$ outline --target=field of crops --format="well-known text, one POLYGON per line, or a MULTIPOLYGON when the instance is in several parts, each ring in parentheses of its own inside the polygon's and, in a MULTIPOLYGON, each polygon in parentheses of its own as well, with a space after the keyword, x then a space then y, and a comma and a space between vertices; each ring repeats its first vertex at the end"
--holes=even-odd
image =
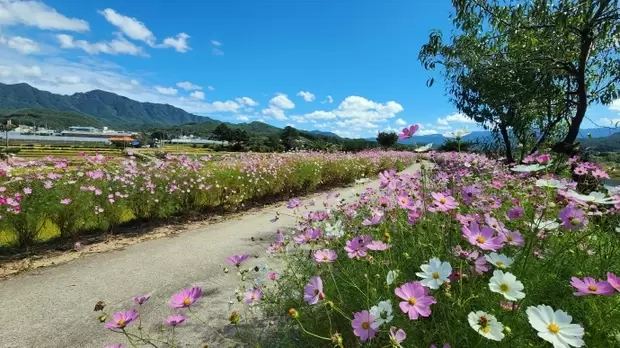
POLYGON ((126 157, 82 153, 69 157, 48 156, 41 159, 12 158, 2 163, 0 169, 4 182, 1 187, 0 204, 3 208, 0 224, 0 245, 4 247, 24 248, 51 239, 78 240, 83 233, 112 233, 119 225, 134 220, 149 221, 181 215, 195 215, 217 210, 234 210, 250 203, 257 203, 276 198, 285 198, 314 191, 319 188, 348 184, 359 178, 373 175, 382 170, 404 166, 414 161, 416 156, 410 153, 373 151, 356 154, 293 153, 283 154, 245 154, 210 156, 169 155, 148 161, 130 154, 126 157))

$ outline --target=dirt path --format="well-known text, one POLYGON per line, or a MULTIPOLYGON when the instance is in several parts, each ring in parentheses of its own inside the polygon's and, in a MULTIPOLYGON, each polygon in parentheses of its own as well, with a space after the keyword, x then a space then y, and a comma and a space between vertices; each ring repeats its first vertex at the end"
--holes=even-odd
MULTIPOLYGON (((124 337, 105 330, 97 320, 93 305, 100 300, 106 300, 108 313, 133 307, 132 296, 150 295, 151 299, 144 308, 143 315, 147 319, 146 330, 156 330, 162 319, 171 313, 166 304, 173 293, 189 286, 202 286, 204 294, 196 308, 199 315, 209 320, 211 327, 222 327, 227 324, 229 312, 228 302, 235 296, 233 292, 238 284, 235 275, 223 273, 225 258, 235 253, 248 253, 261 256, 250 261, 254 264, 266 262, 265 249, 273 239, 276 228, 294 227, 296 219, 282 215, 277 223, 269 222, 277 211, 287 211, 284 203, 225 221, 165 238, 146 241, 115 251, 87 256, 65 264, 29 271, 0 282, 0 317, 2 321, 0 332, 0 347, 20 348, 27 347, 103 347, 108 344, 125 343, 124 337), (252 238, 266 240, 253 242, 252 238)), ((202 343, 213 343, 215 334, 191 318, 182 330, 184 341, 195 347, 202 343)), ((332 191, 340 193, 340 197, 349 200, 366 187, 378 187, 378 180, 366 184, 332 191)), ((311 198, 316 200, 315 210, 322 209, 326 194, 304 198, 306 204, 311 198)), ((405 170, 409 172, 417 171, 417 165, 405 170)))

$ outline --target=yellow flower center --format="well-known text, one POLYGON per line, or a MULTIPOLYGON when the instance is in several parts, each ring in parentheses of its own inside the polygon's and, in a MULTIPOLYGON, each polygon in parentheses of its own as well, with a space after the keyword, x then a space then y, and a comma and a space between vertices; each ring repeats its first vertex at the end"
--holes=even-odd
POLYGON ((440 203, 444 204, 448 201, 444 198, 441 198, 440 201, 440 203))
POLYGON ((476 238, 476 241, 481 244, 485 242, 487 240, 484 237, 480 236, 476 238))
POLYGON ((125 319, 120 319, 118 322, 118 326, 123 327, 125 326, 125 319))
POLYGON ((329 261, 329 258, 327 254, 326 253, 323 257, 323 259, 327 261, 328 259, 329 261))
POLYGON ((370 328, 370 324, 367 322, 363 322, 361 326, 364 330, 368 330, 370 328))
POLYGON ((487 326, 483 327, 480 329, 483 333, 487 334, 491 331, 491 327, 490 326, 487 326))
POLYGON ((570 220, 570 223, 574 226, 576 226, 580 224, 580 220, 576 218, 574 218, 570 220))
POLYGON ((183 304, 186 306, 189 306, 191 303, 191 299, 188 297, 187 297, 183 300, 183 304))
POLYGON ((433 271, 432 276, 434 279, 439 279, 440 277, 439 273, 438 272, 434 272, 433 271))
POLYGON ((497 261, 496 263, 497 267, 503 268, 504 266, 505 268, 505 264, 501 261, 497 261))
POLYGON ((507 241, 513 241, 513 236, 512 235, 508 235, 507 239, 509 240, 507 241))
POLYGON ((509 287, 507 284, 503 283, 501 284, 500 285, 500 290, 503 292, 508 292, 510 288, 509 287))
POLYGON ((594 285, 589 285, 588 288, 589 291, 596 291, 599 289, 594 285))
POLYGON ((416 299, 414 297, 410 297, 408 300, 408 303, 411 305, 415 305, 416 303, 416 299))
POLYGON ((548 330, 553 333, 556 334, 560 331, 560 328, 554 323, 550 323, 548 326, 548 330))

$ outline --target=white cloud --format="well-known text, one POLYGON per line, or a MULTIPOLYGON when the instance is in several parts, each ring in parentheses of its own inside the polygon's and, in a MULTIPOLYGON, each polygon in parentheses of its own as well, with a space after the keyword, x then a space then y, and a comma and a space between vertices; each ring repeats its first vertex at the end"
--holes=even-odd
POLYGON ((136 86, 140 85, 139 81, 138 81, 134 79, 133 79, 129 81, 131 82, 130 83, 135 86, 136 86))
POLYGON ((616 99, 610 104, 609 109, 615 111, 619 111, 620 113, 620 99, 616 99))
POLYGON ((464 123, 476 123, 474 120, 466 116, 465 114, 461 113, 454 113, 446 117, 447 122, 464 123))
POLYGON ((240 97, 242 98, 237 98, 235 99, 237 103, 244 105, 253 107, 258 105, 258 103, 252 99, 248 97, 240 97))
POLYGON ((327 99, 322 101, 321 103, 323 104, 328 103, 333 103, 334 100, 333 99, 331 95, 329 95, 326 97, 327 99))
POLYGON ((177 87, 185 89, 187 91, 196 90, 200 90, 203 88, 199 86, 192 83, 188 81, 183 81, 185 82, 178 82, 176 85, 177 87))
POLYGON ((212 51, 213 55, 221 56, 224 55, 224 52, 221 50, 217 48, 213 48, 212 51))
POLYGON ((62 48, 69 49, 81 49, 90 54, 96 55, 102 53, 113 55, 124 54, 146 56, 141 47, 139 47, 125 39, 122 35, 117 35, 117 38, 110 41, 103 41, 91 43, 84 40, 75 40, 71 35, 63 34, 57 34, 57 38, 62 48))
POLYGON ((311 102, 315 100, 315 95, 308 91, 301 91, 297 93, 297 96, 301 96, 307 102, 311 102))
POLYGON ((83 32, 89 30, 89 24, 83 20, 75 18, 69 18, 59 13, 53 8, 46 5, 43 2, 35 1, 0 0, 0 26, 21 25, 31 26, 46 30, 61 30, 83 32))
POLYGON ((307 120, 302 116, 297 115, 289 117, 294 121, 298 123, 307 123, 307 120))
POLYGON ((304 115, 303 116, 309 119, 333 119, 338 117, 332 112, 318 110, 304 115))
POLYGON ((420 135, 421 136, 426 135, 431 135, 440 133, 436 130, 430 129, 421 129, 416 132, 416 135, 420 135))
POLYGON ((62 76, 59 78, 59 82, 69 84, 78 84, 81 82, 81 78, 78 76, 73 75, 70 75, 66 76, 62 76))
POLYGON ((31 66, 17 65, 12 66, 0 65, 0 75, 3 79, 3 81, 15 82, 19 82, 24 79, 31 78, 37 78, 42 76, 42 70, 39 66, 35 65, 31 66))
POLYGON ((397 129, 392 127, 386 127, 383 131, 383 132, 392 133, 397 133, 397 134, 401 131, 397 129))
POLYGON ((236 117, 237 120, 245 122, 249 121, 249 117, 244 115, 241 115, 236 117))
POLYGON ((282 109, 293 109, 296 105, 288 98, 286 94, 278 94, 278 95, 274 97, 270 100, 269 104, 275 107, 282 109))
POLYGON ((167 95, 173 96, 177 94, 178 90, 174 88, 170 87, 167 87, 155 86, 155 88, 158 92, 162 94, 167 95))
POLYGON ((349 96, 339 105, 337 109, 333 111, 339 118, 349 118, 358 120, 361 122, 370 122, 383 121, 394 116, 405 109, 398 103, 393 101, 389 101, 384 104, 378 103, 359 96, 349 96))
POLYGON ((263 115, 270 116, 276 119, 277 120, 287 120, 288 118, 285 114, 283 109, 271 105, 267 108, 261 111, 263 115))
POLYGON ((606 118, 603 118, 599 119, 599 126, 608 127, 619 127, 620 125, 620 118, 612 118, 614 119, 606 118))
POLYGON ((245 108, 244 111, 250 113, 254 111, 254 108, 245 108))
POLYGON ((453 127, 441 125, 439 126, 434 127, 440 130, 451 130, 452 128, 453 127))
POLYGON ((243 107, 239 104, 233 101, 228 100, 228 101, 223 102, 219 101, 217 101, 212 104, 216 111, 236 112, 243 107))
POLYGON ((447 119, 442 118, 438 118, 437 121, 437 123, 441 125, 448 126, 449 124, 447 120, 447 119))
POLYGON ((395 124, 399 126, 403 126, 407 125, 407 122, 404 120, 400 118, 398 118, 395 122, 395 124))
POLYGON ((207 89, 210 91, 214 91, 215 89, 215 87, 211 86, 207 86, 207 89))
POLYGON ((218 47, 222 45, 222 43, 218 41, 214 40, 211 41, 211 42, 214 46, 218 47))
POLYGON ((30 54, 35 53, 40 51, 39 45, 34 41, 28 38, 23 37, 19 36, 9 37, 8 38, 0 35, 0 44, 3 44, 23 54, 30 54))
POLYGON ((185 53, 191 49, 187 41, 191 37, 185 33, 179 33, 176 38, 170 37, 164 39, 163 44, 159 45, 159 47, 170 47, 174 48, 178 52, 185 53))
POLYGON ((156 38, 152 32, 141 22, 135 18, 126 16, 118 13, 114 10, 110 8, 98 12, 104 16, 107 21, 118 28, 127 36, 132 39, 145 42, 151 46, 154 46, 156 38))
POLYGON ((204 92, 200 91, 195 91, 190 94, 191 97, 199 100, 203 100, 205 99, 205 95, 204 92))

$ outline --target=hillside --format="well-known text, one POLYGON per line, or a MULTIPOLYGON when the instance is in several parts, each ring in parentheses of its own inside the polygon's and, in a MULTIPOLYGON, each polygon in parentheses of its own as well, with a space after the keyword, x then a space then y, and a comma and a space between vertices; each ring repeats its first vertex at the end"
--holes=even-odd
POLYGON ((581 140, 582 146, 592 151, 601 152, 613 152, 620 151, 620 132, 608 136, 600 138, 596 138, 586 139, 581 140))
POLYGON ((0 110, 0 123, 5 124, 9 118, 14 125, 24 125, 44 127, 54 130, 64 130, 71 126, 86 126, 101 127, 105 124, 92 117, 70 111, 61 111, 49 109, 20 109, 16 110, 0 110))
POLYGON ((9 85, 0 83, 0 109, 8 110, 23 109, 49 109, 59 111, 67 111, 81 113, 92 117, 104 124, 114 127, 125 127, 131 125, 173 125, 189 123, 217 122, 209 118, 195 115, 168 104, 142 103, 110 92, 95 90, 84 93, 76 93, 70 96, 56 94, 40 90, 24 83, 9 85))

